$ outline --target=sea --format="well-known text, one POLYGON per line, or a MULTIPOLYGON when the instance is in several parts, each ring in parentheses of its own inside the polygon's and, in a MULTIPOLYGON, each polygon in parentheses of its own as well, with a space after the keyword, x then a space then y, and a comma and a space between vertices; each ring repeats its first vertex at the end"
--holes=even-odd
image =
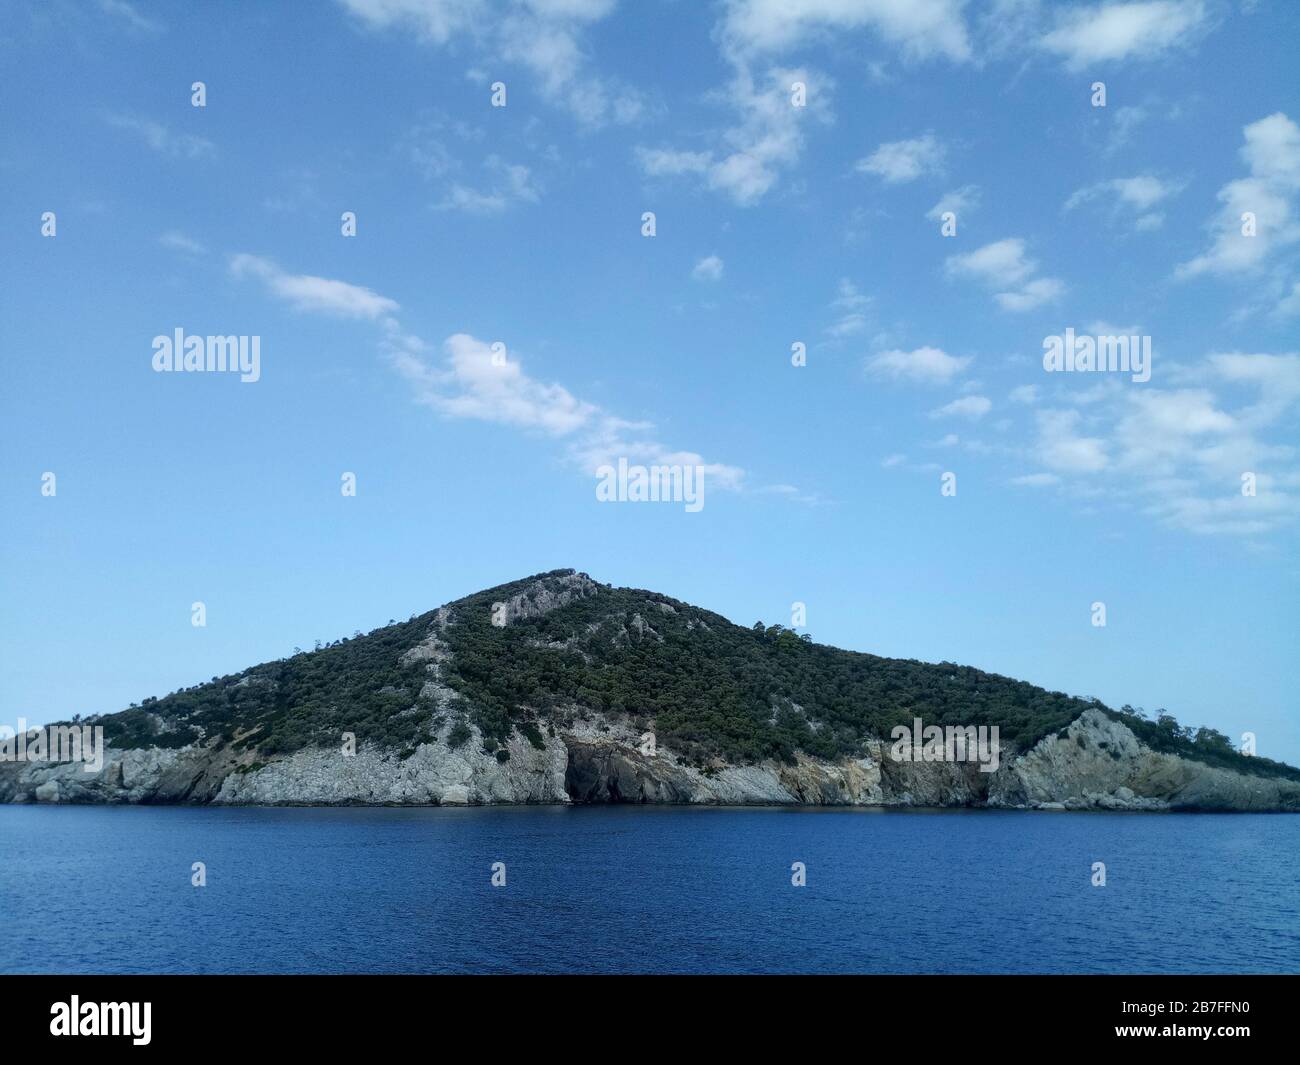
POLYGON ((0 973, 891 973, 1300 973, 1300 816, 1285 815, 631 806, 416 808, 271 808, 0 805, 0 973))

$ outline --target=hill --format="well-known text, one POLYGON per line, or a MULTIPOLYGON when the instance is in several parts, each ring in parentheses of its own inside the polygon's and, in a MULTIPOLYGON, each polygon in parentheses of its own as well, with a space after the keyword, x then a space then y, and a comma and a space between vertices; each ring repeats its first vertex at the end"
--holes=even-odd
POLYGON ((967 666, 888 658, 825 646, 779 625, 737 626, 720 615, 652 591, 611 587, 573 570, 556 570, 495 587, 411 618, 80 722, 101 725, 114 754, 101 780, 88 781, 64 767, 30 767, 25 776, 0 774, 0 800, 55 796, 64 801, 467 801, 558 801, 636 797, 648 801, 783 801, 1035 805, 1063 802, 1140 807, 1285 808, 1300 804, 1300 769, 1235 751, 1225 735, 1210 728, 1185 728, 1163 711, 1153 719, 967 666), (968 766, 905 765, 889 755, 891 732, 920 718, 927 726, 998 726, 1004 767, 995 773, 968 766), (348 741, 361 757, 337 757, 348 741), (639 750, 648 734, 656 751, 639 750))

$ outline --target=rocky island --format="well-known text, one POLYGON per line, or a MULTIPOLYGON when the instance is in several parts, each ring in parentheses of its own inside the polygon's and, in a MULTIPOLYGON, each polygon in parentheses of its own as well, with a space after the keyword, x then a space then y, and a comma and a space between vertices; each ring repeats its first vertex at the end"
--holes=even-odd
POLYGON ((1300 812, 1300 769, 1237 752, 1221 733, 1066 695, 969 667, 886 658, 820 645, 779 625, 737 626, 719 615, 654 592, 610 587, 574 570, 559 570, 489 589, 416 617, 77 723, 103 729, 106 746, 93 773, 77 762, 0 761, 0 802, 376 805, 594 802, 979 807, 1060 810, 1235 810, 1300 812), (934 726, 993 730, 1001 747, 995 763, 897 755, 897 730, 921 721, 934 726))

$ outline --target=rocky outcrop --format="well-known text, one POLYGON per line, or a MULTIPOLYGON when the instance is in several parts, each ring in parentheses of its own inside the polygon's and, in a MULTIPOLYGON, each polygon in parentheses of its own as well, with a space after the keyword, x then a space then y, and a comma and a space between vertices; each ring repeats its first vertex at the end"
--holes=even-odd
POLYGON ((82 763, 0 763, 0 802, 137 803, 205 803, 213 800, 227 777, 239 766, 240 760, 231 750, 210 744, 177 749, 149 748, 120 750, 109 747, 104 751, 103 766, 90 773, 82 763))
POLYGON ((541 616, 564 607, 577 600, 596 595, 600 586, 584 573, 569 572, 561 574, 554 574, 536 581, 522 592, 508 599, 492 604, 493 623, 503 627, 524 620, 541 616))
POLYGON ((567 759, 564 745, 555 741, 540 750, 518 735, 503 749, 509 756, 505 761, 483 752, 478 735, 453 750, 445 740, 419 745, 409 754, 364 746, 349 756, 341 750, 306 749, 258 770, 228 775, 213 801, 220 804, 266 804, 360 805, 383 804, 450 805, 506 803, 552 803, 569 801, 564 787, 567 759))
POLYGON ((1129 728, 1096 709, 1085 711, 1061 734, 1050 735, 998 773, 990 783, 988 804, 996 806, 1078 809, 1160 809, 1300 811, 1300 783, 1282 778, 1246 775, 1145 748, 1129 728))
POLYGON ((1062 733, 1052 734, 1024 753, 1003 751, 999 770, 983 774, 974 763, 894 761, 888 744, 870 742, 863 757, 830 762, 799 755, 795 762, 695 767, 626 725, 597 715, 577 716, 539 745, 517 734, 500 750, 486 754, 479 734, 452 748, 447 724, 433 741, 402 752, 364 745, 352 755, 340 749, 309 748, 264 764, 215 742, 178 749, 107 750, 102 768, 88 774, 80 764, 0 763, 0 802, 200 803, 287 805, 570 803, 796 804, 884 806, 978 806, 1056 810, 1300 810, 1300 782, 1233 772, 1147 749, 1126 726, 1097 710, 1087 710, 1062 733))

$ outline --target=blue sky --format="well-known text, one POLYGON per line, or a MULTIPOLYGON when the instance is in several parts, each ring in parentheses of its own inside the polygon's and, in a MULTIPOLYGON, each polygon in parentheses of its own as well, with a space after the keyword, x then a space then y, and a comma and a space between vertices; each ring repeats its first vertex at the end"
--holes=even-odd
POLYGON ((1 391, 0 722, 108 711, 542 570, 573 565, 601 581, 660 590, 747 623, 784 622, 802 601, 814 639, 878 654, 968 663, 1062 691, 1174 712, 1183 722, 1258 735, 1259 753, 1300 763, 1297 691, 1300 348, 1300 5, 1212 0, 1087 4, 942 0, 755 0, 708 4, 598 0, 349 0, 335 3, 186 5, 58 1, 10 6, 1 29, 4 385, 1 391), (617 460, 703 466, 706 505, 598 502, 595 468, 617 460), (1065 332, 1151 337, 1151 376, 1044 371, 1043 340, 1065 332), (261 377, 153 371, 154 337, 186 334, 259 336, 261 377))

